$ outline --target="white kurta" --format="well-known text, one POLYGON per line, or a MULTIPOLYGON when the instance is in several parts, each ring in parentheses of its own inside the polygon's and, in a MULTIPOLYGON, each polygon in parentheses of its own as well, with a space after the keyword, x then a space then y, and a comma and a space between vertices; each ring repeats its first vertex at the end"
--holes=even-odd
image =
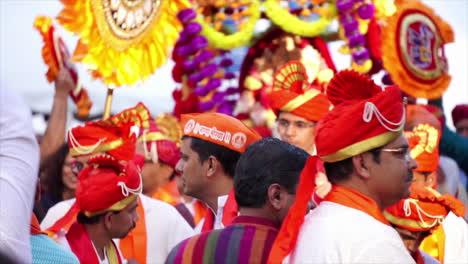
POLYGON ((21 98, 14 93, 11 88, 0 85, 0 252, 9 256, 17 263, 28 263, 32 262, 30 240, 30 222, 36 185, 38 177, 39 153, 39 148, 34 133, 32 125, 31 111, 21 98))
POLYGON ((454 214, 451 211, 446 217, 442 223, 445 235, 445 242, 444 263, 448 264, 453 263, 468 263, 468 226, 462 217, 458 217, 454 214))
POLYGON ((317 208, 307 215, 301 228, 296 246, 290 257, 291 263, 371 263, 415 263, 405 247, 398 233, 390 226, 385 225, 364 212, 332 202, 324 201, 317 208))
MULTIPOLYGON (((224 212, 224 208, 228 198, 228 195, 222 195, 224 196, 219 196, 217 199, 217 212, 215 213, 213 209, 209 207, 208 207, 213 213, 215 217, 213 227, 213 229, 220 229, 224 228, 224 223, 223 225, 222 220, 224 212)), ((195 228, 194 230, 195 234, 198 234, 202 232, 202 230, 204 223, 205 219, 202 219, 199 223, 195 228)))
MULTIPOLYGON (((145 214, 145 218, 147 235, 147 263, 163 263, 173 247, 183 240, 194 235, 193 229, 190 226, 174 207, 166 203, 156 200, 144 195, 140 195, 145 214)), ((70 199, 59 203, 50 208, 46 216, 41 224, 41 228, 45 229, 51 226, 67 212, 74 202, 74 199, 70 199)), ((114 240, 117 244, 118 244, 118 240, 114 240)))

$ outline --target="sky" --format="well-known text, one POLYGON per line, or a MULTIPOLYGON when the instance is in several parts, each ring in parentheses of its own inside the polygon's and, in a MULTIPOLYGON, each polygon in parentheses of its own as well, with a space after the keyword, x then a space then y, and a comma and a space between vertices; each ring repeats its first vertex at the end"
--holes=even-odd
MULTIPOLYGON (((32 110, 46 113, 51 110, 54 91, 54 87, 46 81, 45 74, 47 68, 43 62, 41 56, 42 40, 39 33, 33 27, 33 23, 36 16, 41 15, 56 16, 62 7, 59 0, 0 0, 0 85, 16 90, 25 100, 32 110)), ((468 0, 424 0, 423 2, 433 8, 455 31, 455 42, 445 46, 445 52, 449 62, 449 72, 453 78, 451 84, 444 96, 444 107, 449 126, 451 126, 450 110, 458 103, 468 103, 468 0)), ((178 85, 172 80, 171 73, 173 62, 169 61, 166 65, 158 69, 155 74, 142 84, 135 87, 120 87, 115 90, 112 111, 114 113, 133 106, 140 101, 144 102, 154 115, 164 112, 171 112, 173 107, 172 92, 178 85)), ((106 87, 100 80, 91 80, 84 67, 79 67, 81 81, 87 89, 94 104, 90 114, 97 114, 103 111, 106 93, 106 87)), ((349 64, 349 58, 337 53, 338 44, 332 44, 330 49, 338 69, 348 68, 349 64)), ((77 38, 62 30, 60 32, 70 49, 73 51, 77 38)), ((73 121, 69 121, 68 126, 74 126, 73 121)))

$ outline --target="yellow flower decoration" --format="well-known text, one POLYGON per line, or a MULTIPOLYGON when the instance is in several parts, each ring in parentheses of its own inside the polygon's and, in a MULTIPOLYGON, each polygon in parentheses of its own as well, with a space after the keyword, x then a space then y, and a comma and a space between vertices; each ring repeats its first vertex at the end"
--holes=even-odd
POLYGON ((245 24, 243 29, 233 34, 227 35, 218 31, 211 26, 206 22, 204 20, 202 16, 198 15, 196 20, 202 27, 201 35, 205 36, 210 44, 215 48, 224 50, 228 50, 243 46, 248 45, 253 35, 256 23, 259 18, 261 14, 260 9, 260 4, 257 0, 253 0, 249 6, 248 12, 251 14, 246 23, 245 24))
POLYGON ((275 24, 280 27, 285 31, 293 34, 305 37, 313 37, 318 35, 324 32, 327 28, 331 21, 335 18, 337 13, 335 4, 333 3, 329 5, 328 14, 322 10, 322 16, 317 21, 309 22, 304 21, 300 19, 296 16, 292 14, 287 10, 280 5, 280 1, 276 0, 266 0, 264 3, 265 11, 267 15, 273 22, 275 24))
POLYGON ((74 60, 88 65, 93 77, 102 79, 109 87, 133 84, 146 78, 154 72, 156 68, 164 64, 169 51, 169 47, 173 46, 179 35, 182 26, 176 16, 178 11, 190 7, 190 3, 186 0, 61 0, 64 6, 57 19, 66 29, 79 35, 80 39, 73 56, 74 60))

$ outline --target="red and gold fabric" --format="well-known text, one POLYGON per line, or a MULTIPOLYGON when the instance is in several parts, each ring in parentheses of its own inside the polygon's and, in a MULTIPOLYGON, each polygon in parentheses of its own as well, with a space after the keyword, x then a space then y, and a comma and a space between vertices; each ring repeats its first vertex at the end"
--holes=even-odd
POLYGON ((457 105, 452 111, 452 118, 454 126, 455 126, 459 123, 458 122, 464 119, 468 119, 468 104, 459 104, 461 105, 457 105))
POLYGON ((73 100, 77 107, 79 117, 87 117, 89 113, 92 103, 86 90, 80 84, 78 73, 76 67, 70 60, 70 53, 62 38, 59 35, 50 17, 39 16, 35 19, 34 26, 41 35, 43 39, 44 45, 42 49, 42 58, 49 68, 46 74, 47 80, 52 83, 56 78, 61 68, 65 67, 70 74, 76 86, 69 94, 73 100))
POLYGON ((165 63, 170 47, 174 45, 182 26, 176 16, 180 10, 190 7, 189 1, 183 0, 104 0, 91 0, 87 1, 73 0, 61 0, 63 7, 57 18, 63 27, 80 37, 73 55, 73 60, 87 64, 93 77, 98 78, 111 87, 133 84, 146 78, 153 73, 159 67, 165 63))
POLYGON ((306 68, 300 61, 291 61, 283 66, 275 73, 272 91, 267 96, 270 105, 277 115, 280 111, 292 113, 311 121, 319 121, 329 110, 331 105, 326 96, 320 90, 313 87, 309 81, 306 68))
POLYGON ((402 133, 405 122, 405 115, 401 91, 395 86, 386 87, 385 90, 375 84, 369 77, 350 70, 343 70, 335 75, 328 85, 327 92, 328 99, 335 107, 317 124, 315 139, 318 157, 325 162, 336 162, 384 145, 397 138, 402 133))
POLYGON ((131 130, 131 126, 137 126, 143 129, 149 126, 148 117, 151 116, 146 107, 141 102, 135 107, 125 110, 118 114, 107 119, 94 122, 88 122, 83 126, 78 126, 69 130, 68 135, 68 144, 70 148, 70 152, 72 156, 88 155, 98 153, 105 152, 120 160, 133 160, 135 153, 136 136, 131 130))
POLYGON ((400 227, 413 231, 424 231, 433 229, 438 226, 442 222, 449 212, 453 212, 456 216, 464 216, 465 212, 465 206, 453 196, 446 194, 441 195, 436 191, 430 188, 421 186, 417 184, 412 184, 410 187, 410 197, 406 199, 401 200, 396 204, 385 209, 384 214, 385 218, 391 223, 400 227))
POLYGON ((448 24, 435 14, 433 10, 418 0, 402 1, 396 1, 397 12, 388 18, 382 30, 382 50, 386 50, 382 55, 384 67, 390 74, 393 81, 405 92, 417 98, 422 98, 433 99, 440 98, 449 85, 451 80, 448 70, 447 60, 444 53, 443 45, 454 41, 454 33, 452 29, 448 24))
POLYGON ((421 123, 415 127, 412 131, 405 131, 405 136, 407 137, 409 144, 411 157, 417 161, 418 167, 413 171, 422 172, 435 172, 439 165, 439 144, 441 135, 439 130, 434 127, 430 125, 425 123, 421 123))
POLYGON ((194 137, 220 145, 232 150, 243 153, 248 146, 261 138, 261 136, 254 130, 248 127, 238 119, 224 114, 216 113, 203 113, 201 114, 185 114, 181 116, 181 122, 183 125, 183 134, 186 136, 194 137))
POLYGON ((175 167, 180 158, 180 150, 178 145, 182 132, 181 126, 177 120, 167 121, 170 119, 163 120, 156 118, 156 120, 159 120, 159 124, 152 120, 148 120, 149 124, 149 128, 144 130, 137 141, 144 143, 145 157, 148 160, 155 162, 161 161, 175 169, 175 167), (178 138, 174 137, 178 135, 178 138))

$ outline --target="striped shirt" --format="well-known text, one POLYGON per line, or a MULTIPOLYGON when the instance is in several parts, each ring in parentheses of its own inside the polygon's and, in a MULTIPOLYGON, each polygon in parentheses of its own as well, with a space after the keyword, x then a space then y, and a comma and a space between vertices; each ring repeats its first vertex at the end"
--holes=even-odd
POLYGON ((266 263, 272 245, 278 233, 279 226, 271 221, 266 219, 248 216, 239 216, 234 219, 230 225, 222 229, 205 232, 185 240, 178 244, 171 252, 166 260, 166 264, 182 264, 223 263, 266 263))

